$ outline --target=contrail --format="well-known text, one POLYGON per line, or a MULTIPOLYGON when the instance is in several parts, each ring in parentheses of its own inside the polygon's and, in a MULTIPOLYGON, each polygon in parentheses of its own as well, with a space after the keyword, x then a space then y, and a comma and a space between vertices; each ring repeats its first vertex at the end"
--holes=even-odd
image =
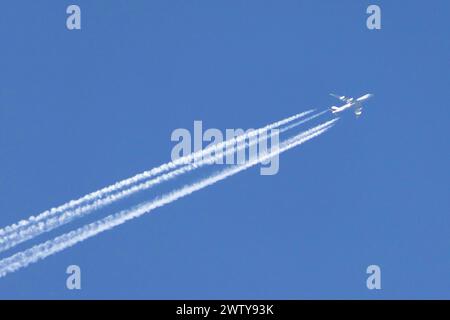
MULTIPOLYGON (((44 219, 26 225, 22 225, 18 230, 12 231, 0 238, 0 252, 7 250, 25 241, 33 238, 45 232, 47 232, 105 206, 138 192, 151 188, 151 187, 208 164, 212 164, 218 159, 223 158, 223 149, 219 154, 216 149, 213 157, 210 153, 208 158, 187 165, 178 169, 174 170, 138 185, 135 185, 127 189, 119 191, 113 194, 110 193, 103 196, 90 203, 71 210, 66 210, 59 213, 48 216, 44 219)), ((286 119, 267 126, 257 130, 252 131, 227 141, 222 145, 244 140, 247 137, 254 136, 258 133, 262 132, 268 128, 275 128, 287 123, 299 118, 299 115, 310 113, 309 111, 286 119)), ((288 126, 279 128, 280 133, 291 129, 326 113, 329 110, 325 110, 288 126)), ((237 150, 231 149, 224 154, 237 152, 237 150)), ((239 145, 238 149, 247 147, 239 145)), ((253 145, 259 141, 253 141, 253 145)), ((217 148, 218 144, 212 147, 217 148)))
MULTIPOLYGON (((22 220, 15 224, 10 225, 0 229, 0 237, 16 231, 30 224, 36 224, 48 217, 80 205, 87 202, 100 198, 110 193, 148 178, 173 169, 181 165, 190 163, 195 159, 199 158, 213 150, 213 148, 225 147, 228 141, 224 141, 214 146, 211 146, 175 160, 161 165, 150 170, 138 174, 130 178, 125 179, 106 187, 88 194, 76 200, 72 200, 61 205, 45 211, 35 216, 31 216, 26 220, 22 220)), ((264 131, 267 131, 303 117, 314 111, 313 109, 306 111, 268 125, 252 132, 251 135, 256 135, 264 131)), ((250 137, 244 134, 235 138, 238 142, 250 137)))
POLYGON ((299 125, 314 119, 325 114, 329 112, 329 109, 326 109, 322 111, 311 116, 300 121, 294 123, 290 125, 282 127, 279 131, 281 133, 291 129, 299 125))
POLYGON ((0 261, 0 277, 1 277, 56 253, 107 230, 124 223, 129 220, 136 218, 155 209, 163 206, 195 192, 247 169, 276 155, 282 153, 318 136, 331 128, 338 119, 336 118, 305 131, 283 142, 277 150, 266 154, 241 165, 237 165, 194 183, 162 196, 161 197, 128 210, 125 210, 102 219, 38 245, 13 255, 0 261))
MULTIPOLYGON (((41 234, 52 230, 73 220, 133 194, 150 188, 153 186, 172 179, 180 175, 201 167, 207 164, 213 164, 216 160, 221 158, 225 155, 236 152, 245 148, 249 145, 257 144, 258 140, 246 144, 238 146, 237 150, 232 149, 228 149, 225 153, 216 151, 214 156, 209 155, 206 159, 194 162, 180 168, 161 175, 145 182, 117 192, 98 199, 90 203, 71 210, 64 211, 57 215, 52 216, 37 223, 26 226, 20 229, 20 231, 12 232, 0 238, 0 252, 7 250, 25 241, 33 238, 41 234)), ((282 133, 323 114, 323 111, 288 126, 280 128, 278 133, 282 133)), ((248 131, 248 136, 252 133, 248 131)), ((275 135, 272 132, 270 136, 275 135)), ((229 141, 234 142, 231 138, 229 141)))

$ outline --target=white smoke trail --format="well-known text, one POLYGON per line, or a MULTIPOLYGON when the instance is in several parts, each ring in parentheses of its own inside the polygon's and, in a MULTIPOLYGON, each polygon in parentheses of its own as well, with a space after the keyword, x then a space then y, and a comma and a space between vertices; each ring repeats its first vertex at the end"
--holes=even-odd
POLYGON ((129 220, 136 218, 157 208, 163 206, 229 177, 242 171, 247 169, 276 155, 282 153, 299 145, 323 133, 333 126, 338 119, 337 118, 317 126, 291 138, 281 144, 277 150, 266 154, 241 165, 238 165, 220 172, 193 184, 181 188, 154 200, 141 205, 129 210, 125 210, 65 234, 21 252, 15 254, 0 261, 0 278, 21 268, 25 267, 32 263, 36 262, 107 230, 124 223, 129 220))
MULTIPOLYGON (((214 155, 187 165, 178 169, 174 170, 138 185, 135 185, 127 189, 119 191, 115 193, 107 195, 83 206, 78 207, 74 209, 64 211, 57 215, 50 216, 38 222, 23 226, 17 231, 8 233, 0 238, 0 252, 7 250, 25 241, 33 238, 41 234, 52 230, 73 220, 133 194, 150 188, 156 185, 174 178, 180 175, 209 164, 213 164, 217 160, 223 157, 223 148, 221 152, 215 151, 214 155)), ((279 128, 279 133, 284 132, 313 119, 329 111, 325 110, 288 126, 279 128)), ((262 128, 237 137, 234 140, 237 143, 239 137, 254 136, 254 132, 261 132, 262 128)), ((225 155, 232 152, 237 152, 233 149, 228 149, 225 155)), ((285 120, 274 123, 279 127, 281 123, 285 123, 285 120)), ((238 150, 246 147, 246 145, 239 145, 238 150)), ((272 124, 263 128, 272 127, 276 127, 272 124)), ((227 143, 232 143, 233 139, 229 139, 227 143)), ((259 141, 252 141, 252 145, 259 141)))
POLYGON ((326 109, 324 110, 297 122, 294 123, 290 125, 284 126, 278 130, 281 133, 296 127, 299 125, 314 119, 325 114, 329 112, 329 109, 326 109))
MULTIPOLYGON (((88 194, 76 200, 72 200, 61 205, 45 211, 35 216, 31 216, 26 220, 22 220, 17 223, 10 225, 0 229, 0 236, 4 236, 17 231, 31 224, 38 224, 43 220, 64 211, 105 196, 110 193, 143 180, 173 169, 181 165, 187 164, 198 158, 200 158, 210 153, 215 148, 225 147, 229 141, 223 141, 220 144, 203 149, 173 161, 160 165, 160 166, 115 183, 111 185, 88 194)), ((262 132, 270 130, 303 117, 313 112, 315 110, 309 110, 276 122, 259 129, 251 132, 251 136, 244 134, 235 138, 239 142, 257 135, 262 132)), ((0 243, 2 243, 2 238, 0 238, 0 243)))

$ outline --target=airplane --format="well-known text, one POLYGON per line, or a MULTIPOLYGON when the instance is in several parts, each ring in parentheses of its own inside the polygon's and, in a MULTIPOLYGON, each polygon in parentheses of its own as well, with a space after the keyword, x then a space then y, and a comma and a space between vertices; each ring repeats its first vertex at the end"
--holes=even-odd
POLYGON ((341 112, 352 107, 355 108, 354 112, 357 117, 361 115, 362 113, 363 105, 362 107, 363 102, 364 102, 374 96, 373 94, 366 94, 356 99, 350 97, 335 95, 337 94, 330 93, 330 95, 346 103, 343 106, 339 107, 333 106, 330 108, 333 114, 336 114, 341 112))

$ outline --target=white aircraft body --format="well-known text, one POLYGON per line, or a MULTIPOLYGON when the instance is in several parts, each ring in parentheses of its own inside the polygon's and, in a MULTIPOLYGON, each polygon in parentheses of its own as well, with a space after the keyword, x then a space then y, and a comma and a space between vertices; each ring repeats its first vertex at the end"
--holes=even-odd
POLYGON ((332 113, 335 114, 339 113, 350 108, 354 108, 354 112, 356 116, 360 116, 362 113, 363 105, 362 107, 363 102, 364 102, 374 96, 372 95, 374 94, 366 94, 356 99, 349 97, 336 95, 331 93, 330 95, 346 103, 342 106, 338 107, 336 106, 332 106, 331 109, 332 113))

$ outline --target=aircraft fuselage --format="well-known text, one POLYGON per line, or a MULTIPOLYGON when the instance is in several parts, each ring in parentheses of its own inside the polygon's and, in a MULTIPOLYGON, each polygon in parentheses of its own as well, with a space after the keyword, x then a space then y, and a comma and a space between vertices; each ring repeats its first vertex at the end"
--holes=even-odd
POLYGON ((347 103, 339 107, 334 106, 332 107, 331 108, 332 113, 335 114, 339 113, 348 109, 353 108, 355 109, 355 114, 360 116, 362 108, 362 104, 373 96, 373 94, 366 94, 356 99, 351 98, 347 100, 347 103))

